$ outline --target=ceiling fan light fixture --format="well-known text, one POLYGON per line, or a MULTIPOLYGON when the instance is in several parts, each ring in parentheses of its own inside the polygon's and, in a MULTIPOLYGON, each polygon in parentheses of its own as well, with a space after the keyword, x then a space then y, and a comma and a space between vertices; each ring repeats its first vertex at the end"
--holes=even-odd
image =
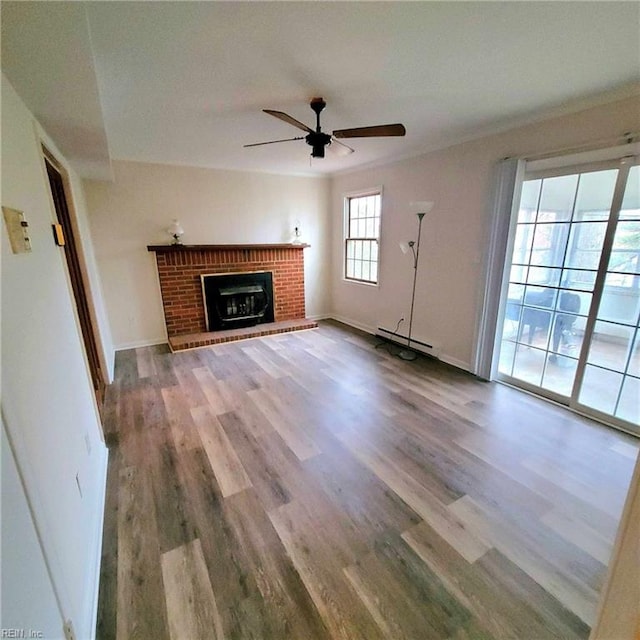
POLYGON ((334 155, 340 157, 344 157, 354 153, 354 149, 337 139, 331 136, 331 140, 328 146, 330 152, 334 155))

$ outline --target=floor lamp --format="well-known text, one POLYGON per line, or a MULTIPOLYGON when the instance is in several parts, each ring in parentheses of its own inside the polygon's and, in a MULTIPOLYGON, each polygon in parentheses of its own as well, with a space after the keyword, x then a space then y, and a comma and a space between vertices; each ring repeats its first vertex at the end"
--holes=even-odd
POLYGON ((406 349, 403 349, 397 354, 399 358, 408 361, 412 361, 417 358, 417 354, 415 350, 411 349, 411 344, 412 328, 414 309, 416 286, 420 247, 422 222, 424 217, 433 207, 434 202, 413 202, 410 207, 415 211, 418 218, 418 234, 417 241, 401 242, 400 247, 405 254, 411 249, 413 255, 414 265, 414 270, 411 303, 409 327, 408 340, 406 349))

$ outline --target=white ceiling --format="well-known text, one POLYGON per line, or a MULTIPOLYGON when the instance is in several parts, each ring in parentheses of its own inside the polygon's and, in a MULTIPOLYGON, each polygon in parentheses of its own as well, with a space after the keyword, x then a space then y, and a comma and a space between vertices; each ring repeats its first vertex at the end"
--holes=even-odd
POLYGON ((640 55, 640 2, 44 2, 2 2, 2 69, 20 95, 83 176, 108 176, 109 158, 220 168, 311 175, 332 173, 412 155, 530 120, 560 108, 568 111, 617 96, 637 93, 640 55), (243 144, 298 136, 304 132, 261 112, 264 107, 284 111, 312 127, 316 119, 307 102, 316 95, 329 103, 322 115, 323 130, 402 122, 408 131, 405 138, 355 139, 347 142, 356 150, 351 156, 309 160, 310 149, 302 140, 246 149, 243 144))

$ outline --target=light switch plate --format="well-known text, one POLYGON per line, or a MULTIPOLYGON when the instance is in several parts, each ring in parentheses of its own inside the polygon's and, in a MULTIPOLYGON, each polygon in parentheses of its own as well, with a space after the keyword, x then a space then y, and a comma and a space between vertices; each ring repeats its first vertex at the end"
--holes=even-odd
POLYGON ((31 243, 28 231, 28 224, 24 218, 23 212, 18 210, 3 206, 2 209, 11 247, 14 254, 32 252, 31 243))

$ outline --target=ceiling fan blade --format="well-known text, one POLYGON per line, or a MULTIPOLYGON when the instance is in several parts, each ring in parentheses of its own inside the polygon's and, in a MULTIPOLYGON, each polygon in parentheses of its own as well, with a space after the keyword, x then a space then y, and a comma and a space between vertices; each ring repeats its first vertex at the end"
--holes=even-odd
POLYGON ((337 156, 344 156, 349 155, 355 151, 355 150, 339 140, 332 136, 331 140, 331 144, 329 147, 330 151, 334 152, 337 156))
POLYGON ((333 131, 333 135, 337 138, 377 137, 394 136, 403 136, 407 133, 403 124, 388 124, 386 125, 382 125, 345 129, 333 131))
POLYGON ((284 121, 308 133, 313 133, 313 130, 311 128, 285 113, 280 111, 265 109, 263 109, 264 112, 275 117, 284 121))
POLYGON ((303 140, 306 138, 302 137, 293 137, 295 138, 284 139, 264 142, 248 144, 243 145, 244 148, 251 147, 259 146, 277 143, 291 141, 299 140, 303 140))

